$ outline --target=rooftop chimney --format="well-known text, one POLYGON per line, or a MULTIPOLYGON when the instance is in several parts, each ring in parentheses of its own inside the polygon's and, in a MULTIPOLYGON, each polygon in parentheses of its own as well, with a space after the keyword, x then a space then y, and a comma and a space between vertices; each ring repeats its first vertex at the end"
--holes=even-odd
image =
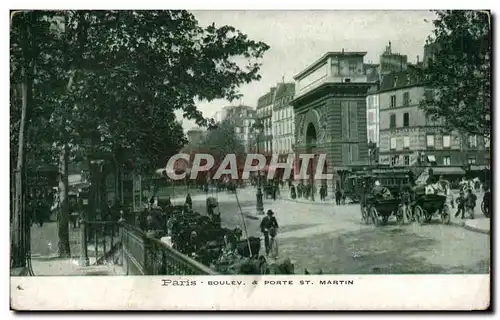
POLYGON ((417 65, 418 65, 420 61, 419 60, 419 55, 417 55, 417 65))
POLYGON ((342 48, 342 54, 344 54, 344 48, 342 48))

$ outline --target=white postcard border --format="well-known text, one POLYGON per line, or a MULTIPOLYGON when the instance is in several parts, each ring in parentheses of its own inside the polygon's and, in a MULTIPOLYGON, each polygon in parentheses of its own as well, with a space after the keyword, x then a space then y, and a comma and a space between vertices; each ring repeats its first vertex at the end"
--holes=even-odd
POLYGON ((14 309, 23 310, 211 310, 406 310, 483 310, 490 305, 490 275, 348 275, 294 276, 212 276, 184 277, 168 276, 134 277, 130 276, 98 277, 11 277, 11 304, 14 309), (232 284, 217 285, 215 281, 232 284), (172 280, 166 287, 164 280, 172 280), (323 280, 327 284, 319 284, 323 280))

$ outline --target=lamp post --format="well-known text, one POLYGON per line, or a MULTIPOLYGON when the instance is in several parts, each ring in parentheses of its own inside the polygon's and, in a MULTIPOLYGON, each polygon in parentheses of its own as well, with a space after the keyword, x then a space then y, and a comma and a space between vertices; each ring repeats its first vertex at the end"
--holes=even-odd
POLYGON ((370 168, 372 164, 372 159, 374 152, 376 148, 376 143, 375 143, 371 141, 368 143, 369 157, 369 164, 370 168))
MULTIPOLYGON (((258 183, 256 197, 257 203, 256 201, 256 206, 257 214, 262 215, 264 214, 263 200, 263 196, 261 184, 261 180, 260 167, 258 170, 258 183)), ((256 122, 253 127, 254 131, 257 131, 256 139, 257 147, 257 154, 260 154, 259 145, 259 139, 261 132, 261 130, 262 126, 260 122, 256 122)))

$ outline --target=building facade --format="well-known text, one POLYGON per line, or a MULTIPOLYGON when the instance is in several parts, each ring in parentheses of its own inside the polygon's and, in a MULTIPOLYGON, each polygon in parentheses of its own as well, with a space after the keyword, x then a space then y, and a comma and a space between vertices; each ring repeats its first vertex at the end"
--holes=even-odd
POLYGON ((380 120, 379 163, 394 166, 401 166, 422 165, 422 162, 433 164, 436 168, 447 167, 446 169, 440 169, 435 173, 448 174, 455 174, 459 175, 465 172, 461 169, 468 164, 486 164, 485 149, 485 142, 482 137, 462 135, 457 132, 444 131, 441 121, 429 119, 419 105, 426 95, 431 95, 435 94, 433 89, 427 89, 422 85, 418 73, 409 71, 390 74, 383 77, 380 87, 379 94, 380 120))
MULTIPOLYGON (((334 184, 341 179, 342 172, 352 166, 368 164, 368 154, 366 112, 366 97, 367 91, 371 85, 367 80, 363 61, 366 52, 328 52, 313 64, 295 76, 295 99, 290 103, 294 106, 295 118, 296 153, 327 154, 326 168, 322 172, 334 174, 334 184)), ((317 157, 311 166, 316 167, 317 157)))
POLYGON ((380 120, 379 113, 379 104, 378 83, 376 83, 368 90, 367 97, 367 115, 366 113, 367 121, 367 139, 369 143, 373 143, 379 146, 379 133, 380 127, 379 118, 380 120))
POLYGON ((256 112, 256 116, 262 127, 260 135, 254 134, 256 143, 258 144, 256 151, 263 154, 271 154, 273 150, 272 120, 273 106, 276 87, 272 87, 269 92, 259 98, 257 104, 256 112))
POLYGON ((294 97, 295 91, 295 83, 281 83, 277 85, 274 98, 272 118, 273 144, 272 142, 273 149, 273 153, 279 155, 280 161, 284 161, 289 153, 293 153, 293 149, 295 142, 295 132, 294 113, 293 108, 290 104, 294 97))
POLYGON ((242 142, 245 148, 245 152, 251 152, 255 143, 253 139, 252 129, 256 118, 256 110, 249 106, 243 105, 238 105, 236 106, 227 106, 222 109, 215 114, 214 119, 217 123, 224 121, 229 121, 234 127, 235 133, 242 142))

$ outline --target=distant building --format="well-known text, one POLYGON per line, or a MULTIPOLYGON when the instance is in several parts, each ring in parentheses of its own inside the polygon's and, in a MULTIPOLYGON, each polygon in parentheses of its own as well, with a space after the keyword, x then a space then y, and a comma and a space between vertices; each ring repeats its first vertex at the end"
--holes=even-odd
POLYGON ((200 128, 194 128, 187 131, 187 138, 190 144, 200 144, 203 139, 206 131, 200 128))
POLYGON ((408 61, 407 56, 397 53, 392 53, 392 46, 390 41, 388 46, 386 46, 385 50, 380 57, 379 72, 380 76, 384 76, 384 75, 396 72, 406 71, 408 67, 408 61))
POLYGON ((280 155, 280 162, 286 161, 287 154, 293 153, 293 149, 295 141, 294 133, 295 133, 294 113, 293 108, 290 103, 293 99, 295 91, 295 83, 278 83, 275 93, 272 115, 272 129, 273 133, 272 138, 273 153, 280 155))
POLYGON ((276 87, 272 87, 269 92, 262 96, 258 99, 256 111, 257 111, 257 118, 262 126, 262 131, 259 137, 255 136, 256 142, 258 142, 258 146, 257 148, 260 153, 267 154, 271 154, 273 150, 272 118, 274 99, 276 87))
POLYGON ((485 141, 482 137, 462 135, 455 131, 449 132, 444 130, 442 121, 429 119, 419 105, 426 95, 435 95, 434 89, 425 88, 422 84, 423 79, 419 79, 419 73, 410 68, 410 70, 383 76, 379 91, 380 123, 380 138, 379 163, 397 166, 408 166, 422 164, 431 164, 435 166, 434 174, 451 175, 461 175, 465 174, 463 167, 468 164, 474 165, 479 164, 484 165, 488 162, 485 153, 485 141))
POLYGON ((229 106, 224 108, 223 114, 224 116, 223 121, 229 121, 233 125, 235 129, 235 133, 239 138, 242 142, 245 148, 245 152, 251 152, 254 144, 252 132, 253 125, 255 121, 256 117, 256 110, 249 106, 243 105, 239 105, 237 106, 229 106))

